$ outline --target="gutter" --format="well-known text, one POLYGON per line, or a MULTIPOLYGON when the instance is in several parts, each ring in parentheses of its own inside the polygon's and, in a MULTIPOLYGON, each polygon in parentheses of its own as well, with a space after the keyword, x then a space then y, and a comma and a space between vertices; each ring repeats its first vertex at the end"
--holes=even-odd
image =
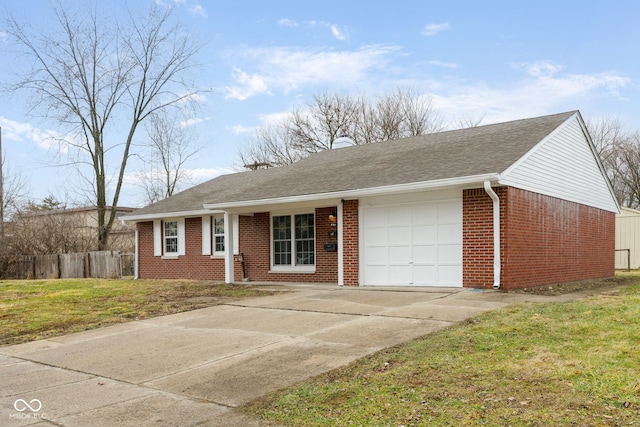
POLYGON ((487 180, 488 181, 484 181, 484 186, 485 192, 489 195, 493 202, 493 234, 494 240, 493 244, 494 248, 494 280, 493 289, 499 289, 501 285, 500 282, 501 264, 500 255, 501 257, 500 242, 500 202, 499 198, 492 188, 491 186, 491 182, 487 180))

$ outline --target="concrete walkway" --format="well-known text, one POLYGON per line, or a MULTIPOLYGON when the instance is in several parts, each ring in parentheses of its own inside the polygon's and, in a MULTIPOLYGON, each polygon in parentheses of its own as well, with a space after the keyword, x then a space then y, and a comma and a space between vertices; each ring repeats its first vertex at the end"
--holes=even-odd
POLYGON ((13 346, 0 348, 0 426, 194 426, 260 426, 259 422, 236 412, 234 408, 254 398, 330 370, 382 349, 430 333, 488 310, 523 301, 556 301, 580 296, 548 297, 457 289, 354 289, 331 287, 296 286, 269 297, 258 298, 157 318, 129 323, 13 346))

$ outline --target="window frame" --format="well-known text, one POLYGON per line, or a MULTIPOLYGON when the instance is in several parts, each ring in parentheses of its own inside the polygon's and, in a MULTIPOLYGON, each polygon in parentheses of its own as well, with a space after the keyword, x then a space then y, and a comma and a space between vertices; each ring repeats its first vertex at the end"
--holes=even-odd
POLYGON ((179 222, 176 220, 165 220, 162 224, 162 237, 163 251, 163 255, 170 256, 178 256, 179 252, 179 222), (170 224, 175 224, 174 230, 171 230, 176 234, 167 234, 168 231, 167 226, 170 224), (168 250, 169 246, 169 240, 175 240, 175 250, 168 250))
POLYGON ((225 246, 226 244, 225 239, 225 235, 224 226, 225 228, 224 220, 224 216, 211 216, 211 253, 213 257, 220 257, 225 255, 225 246), (218 232, 216 222, 221 220, 222 226, 221 232, 218 232), (218 251, 218 244, 217 240, 219 237, 222 241, 222 249, 218 251))
POLYGON ((317 216, 315 210, 299 210, 301 211, 272 212, 270 215, 269 227, 270 231, 270 272, 311 273, 316 273, 317 257, 317 216), (274 235, 274 219, 279 217, 289 217, 290 228, 290 237, 287 239, 277 239, 281 242, 289 242, 290 254, 290 264, 276 264, 275 244, 274 235), (313 216, 313 234, 311 238, 307 237, 301 238, 296 238, 296 216, 309 215, 313 216), (313 264, 297 264, 297 243, 303 241, 312 241, 313 245, 313 264))
POLYGON ((154 245, 154 256, 160 257, 163 259, 177 259, 178 257, 186 255, 186 242, 185 219, 180 217, 176 218, 166 218, 153 221, 154 245), (174 222, 177 224, 176 235, 167 235, 166 230, 166 223, 174 222), (167 252, 167 239, 176 239, 176 251, 167 252))

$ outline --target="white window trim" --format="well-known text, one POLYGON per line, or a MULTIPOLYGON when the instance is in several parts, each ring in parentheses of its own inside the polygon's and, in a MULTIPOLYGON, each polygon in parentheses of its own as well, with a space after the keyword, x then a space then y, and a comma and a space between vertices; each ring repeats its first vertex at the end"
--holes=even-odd
POLYGON ((207 256, 212 255, 211 247, 211 216, 203 216, 202 219, 202 255, 207 256))
MULTIPOLYGON (((216 235, 215 232, 215 219, 224 219, 224 215, 213 215, 211 223, 211 235, 212 257, 220 258, 225 256, 225 250, 221 251, 216 251, 216 237, 223 236, 225 248, 227 243, 226 240, 228 239, 224 239, 225 233, 220 234, 216 235)), ((225 222, 224 226, 226 230, 227 225, 225 222)))
POLYGON ((186 253, 185 224, 185 218, 168 218, 163 220, 154 220, 153 223, 154 245, 154 256, 159 256, 163 259, 176 259, 180 256, 184 256, 186 253), (178 230, 178 248, 177 252, 165 253, 164 223, 169 221, 173 221, 177 222, 178 230))
MULTIPOLYGON (((307 210, 279 212, 271 212, 269 221, 270 239, 269 243, 270 247, 270 269, 269 273, 287 273, 312 274, 316 272, 317 252, 317 216, 315 209, 311 211, 307 210), (295 228, 295 216, 303 214, 313 214, 314 218, 314 259, 316 262, 312 265, 274 265, 273 225, 273 217, 282 216, 290 216, 292 220, 292 228, 295 228)), ((292 262, 295 258, 295 230, 292 230, 292 262)))
MULTIPOLYGON (((211 259, 215 259, 224 258, 226 251, 217 252, 215 251, 214 224, 213 218, 218 217, 223 217, 223 213, 219 215, 208 215, 202 217, 202 256, 210 256, 211 259)), ((239 254, 239 217, 236 215, 232 215, 233 227, 233 252, 235 255, 239 254)), ((225 249, 226 247, 226 240, 225 242, 225 249)))

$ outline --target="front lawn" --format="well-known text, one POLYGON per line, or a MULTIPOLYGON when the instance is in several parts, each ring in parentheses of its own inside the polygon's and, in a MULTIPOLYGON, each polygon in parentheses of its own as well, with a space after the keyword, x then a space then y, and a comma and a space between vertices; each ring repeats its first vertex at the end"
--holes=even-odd
POLYGON ((243 410, 259 416, 267 422, 295 426, 617 426, 640 425, 640 285, 636 284, 570 303, 522 304, 487 313, 447 329, 381 352, 284 391, 270 395, 246 406, 243 410))
POLYGON ((190 280, 118 280, 96 279, 61 279, 57 280, 28 280, 0 281, 0 345, 15 344, 138 319, 142 319, 201 308, 247 297, 266 295, 270 292, 243 285, 222 285, 211 282, 190 280))

